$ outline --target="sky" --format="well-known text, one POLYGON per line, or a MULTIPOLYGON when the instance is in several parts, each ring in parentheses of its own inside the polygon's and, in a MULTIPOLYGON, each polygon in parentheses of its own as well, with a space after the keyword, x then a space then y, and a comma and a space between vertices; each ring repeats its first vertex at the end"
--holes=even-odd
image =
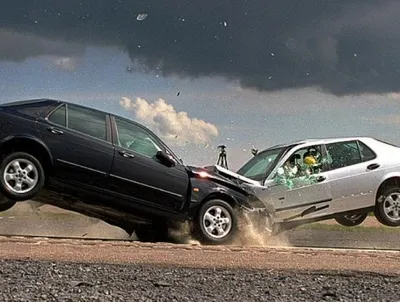
POLYGON ((0 2, 0 102, 32 98, 54 98, 90 106, 128 117, 142 123, 158 134, 188 165, 214 165, 218 156, 217 145, 226 144, 229 168, 235 170, 252 157, 250 149, 253 145, 259 149, 286 142, 309 138, 365 135, 400 144, 400 39, 399 24, 400 2, 392 0, 337 1, 293 0, 182 1, 74 0, 66 1, 36 0, 5 0, 0 2))

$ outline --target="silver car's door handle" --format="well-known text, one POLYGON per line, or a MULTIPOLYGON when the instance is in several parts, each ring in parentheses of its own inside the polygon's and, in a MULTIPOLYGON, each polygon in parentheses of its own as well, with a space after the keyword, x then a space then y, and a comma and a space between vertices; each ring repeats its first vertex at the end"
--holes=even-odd
POLYGON ((372 170, 377 169, 380 165, 376 163, 372 164, 371 164, 367 166, 367 168, 368 170, 372 170))
POLYGON ((318 176, 316 179, 317 182, 321 182, 327 179, 326 178, 325 176, 318 176))
POLYGON ((133 158, 135 157, 134 154, 124 151, 119 151, 119 154, 126 158, 133 158))

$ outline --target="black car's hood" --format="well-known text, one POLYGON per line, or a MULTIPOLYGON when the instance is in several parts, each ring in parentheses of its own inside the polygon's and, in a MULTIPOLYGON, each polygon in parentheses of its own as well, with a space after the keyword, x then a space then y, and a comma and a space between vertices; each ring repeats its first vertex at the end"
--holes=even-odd
POLYGON ((188 170, 195 175, 209 179, 211 181, 230 187, 235 187, 241 190, 249 191, 248 188, 250 186, 260 186, 259 182, 249 179, 229 170, 222 167, 218 165, 212 165, 214 166, 198 167, 192 166, 188 166, 188 170))

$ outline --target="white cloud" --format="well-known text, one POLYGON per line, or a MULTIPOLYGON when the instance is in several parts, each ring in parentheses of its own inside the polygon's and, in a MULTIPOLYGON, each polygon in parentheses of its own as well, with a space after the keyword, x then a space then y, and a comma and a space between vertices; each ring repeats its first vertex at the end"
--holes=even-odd
POLYGON ((123 108, 134 112, 137 118, 164 139, 172 143, 179 145, 184 145, 187 143, 202 144, 206 144, 214 137, 218 136, 218 130, 216 126, 203 120, 196 118, 190 118, 186 112, 177 112, 172 105, 166 103, 164 99, 160 98, 155 103, 150 103, 143 99, 138 97, 134 101, 124 96, 119 103, 123 108))

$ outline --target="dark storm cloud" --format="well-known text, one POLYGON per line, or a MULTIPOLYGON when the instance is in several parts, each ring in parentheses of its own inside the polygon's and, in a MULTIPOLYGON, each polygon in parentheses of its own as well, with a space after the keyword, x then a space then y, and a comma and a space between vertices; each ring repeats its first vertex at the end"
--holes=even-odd
POLYGON ((126 51, 134 62, 139 62, 150 71, 156 71, 167 76, 172 74, 187 77, 217 75, 239 80, 242 85, 266 91, 315 85, 325 90, 338 95, 367 92, 378 93, 400 91, 400 0, 376 0, 274 0, 196 1, 170 0, 116 1, 112 0, 70 1, 40 0, 10 1, 2 0, 0 7, 0 27, 51 39, 60 39, 66 42, 84 45, 117 45, 126 51), (135 18, 142 13, 148 14, 144 20, 139 21, 135 18))
POLYGON ((61 40, 56 41, 48 39, 31 34, 26 34, 8 30, 0 30, 0 60, 6 60, 20 62, 31 57, 42 56, 79 56, 83 54, 84 50, 81 45, 60 41, 61 40))

